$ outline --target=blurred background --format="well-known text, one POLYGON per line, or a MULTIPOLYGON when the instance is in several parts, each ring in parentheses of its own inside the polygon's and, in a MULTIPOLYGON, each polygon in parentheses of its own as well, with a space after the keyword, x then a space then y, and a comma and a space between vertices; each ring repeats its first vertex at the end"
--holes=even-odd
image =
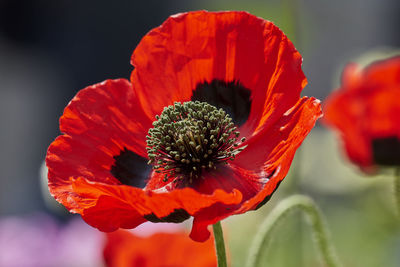
MULTIPOLYGON (((305 0, 208 0, 142 1, 120 0, 113 1, 21 0, 0 0, 0 137, 0 220, 41 213, 54 218, 60 225, 71 218, 62 208, 54 209, 44 200, 39 180, 41 167, 48 146, 59 133, 58 120, 67 104, 80 89, 109 78, 128 78, 132 69, 129 62, 132 51, 146 32, 159 25, 170 15, 191 10, 244 10, 273 22, 285 32, 303 56, 303 69, 310 83, 302 93, 323 100, 339 83, 340 72, 344 64, 372 51, 400 48, 400 0, 343 0, 333 1, 305 0)), ((332 133, 317 125, 298 152, 289 175, 269 203, 259 211, 233 217, 224 221, 232 265, 243 266, 251 239, 260 223, 280 199, 294 193, 304 193, 315 199, 324 212, 340 257, 346 266, 400 266, 400 229, 391 197, 392 176, 364 177, 355 167, 350 165, 340 149, 340 144, 332 133)), ((270 266, 320 266, 320 261, 310 237, 309 230, 299 214, 293 214, 288 221, 276 231, 274 242, 266 256, 270 266)))

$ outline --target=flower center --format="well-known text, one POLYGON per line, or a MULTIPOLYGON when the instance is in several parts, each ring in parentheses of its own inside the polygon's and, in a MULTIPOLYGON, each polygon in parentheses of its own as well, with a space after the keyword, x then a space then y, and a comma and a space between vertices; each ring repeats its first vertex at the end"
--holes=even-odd
MULTIPOLYGON (((149 129, 147 140, 147 151, 149 159, 148 164, 152 164, 155 172, 164 174, 164 183, 171 179, 175 182, 185 180, 190 183, 201 176, 202 171, 216 169, 218 164, 223 163, 227 164, 227 160, 234 160, 235 156, 245 148, 238 148, 240 142, 238 142, 239 133, 230 116, 223 110, 204 102, 195 101, 195 102, 190 101, 183 103, 174 102, 175 104, 164 108, 160 116, 156 115, 156 119, 153 123, 154 128, 149 129)), ((241 142, 246 140, 242 137, 241 142)))

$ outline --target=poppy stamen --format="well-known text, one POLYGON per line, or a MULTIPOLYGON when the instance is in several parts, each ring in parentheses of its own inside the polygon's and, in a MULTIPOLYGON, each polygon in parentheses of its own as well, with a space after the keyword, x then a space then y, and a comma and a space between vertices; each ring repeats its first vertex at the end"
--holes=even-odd
POLYGON ((202 170, 209 170, 216 169, 219 163, 223 163, 227 164, 227 160, 234 160, 235 156, 245 148, 238 146, 245 141, 244 137, 238 142, 239 133, 230 116, 223 110, 204 102, 193 101, 182 103, 177 102, 170 106, 164 108, 160 116, 156 115, 156 121, 153 122, 153 128, 149 129, 147 140, 147 150, 149 159, 148 164, 151 164, 156 172, 164 174, 164 183, 171 179, 175 182, 185 179, 190 183, 195 179, 201 177, 202 170))

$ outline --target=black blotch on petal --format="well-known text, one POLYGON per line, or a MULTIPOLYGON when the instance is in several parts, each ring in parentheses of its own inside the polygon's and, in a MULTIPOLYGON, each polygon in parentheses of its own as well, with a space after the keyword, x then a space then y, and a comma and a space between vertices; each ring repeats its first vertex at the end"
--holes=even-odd
POLYGON ((175 209, 174 212, 173 212, 167 216, 161 218, 157 217, 154 213, 149 214, 144 216, 145 219, 151 222, 157 223, 158 222, 165 222, 180 223, 190 218, 190 215, 183 209, 175 209))
POLYGON ((206 82, 199 83, 193 93, 191 100, 196 101, 206 102, 218 108, 221 108, 230 115, 235 123, 239 126, 246 122, 248 118, 250 113, 251 103, 251 92, 246 88, 236 81, 227 82, 219 80, 214 80, 209 83, 205 81, 206 82))
POLYGON ((378 165, 389 166, 400 166, 400 142, 399 138, 395 137, 387 137, 385 138, 378 138, 372 140, 372 153, 374 163, 378 165))
POLYGON ((113 157, 115 161, 110 170, 111 174, 123 184, 141 188, 145 187, 147 179, 151 170, 151 166, 147 165, 147 160, 134 153, 128 149, 124 148, 119 155, 113 157))

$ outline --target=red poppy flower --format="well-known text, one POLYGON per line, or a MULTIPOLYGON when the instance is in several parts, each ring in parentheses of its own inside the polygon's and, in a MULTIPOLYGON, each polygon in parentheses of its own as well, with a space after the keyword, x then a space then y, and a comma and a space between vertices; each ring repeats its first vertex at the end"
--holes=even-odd
POLYGON ((210 236, 207 226, 231 215, 257 209, 267 201, 287 173, 295 152, 322 113, 319 100, 299 96, 307 81, 301 69, 302 58, 284 34, 271 23, 244 12, 210 12, 200 11, 175 15, 166 20, 161 26, 150 31, 141 41, 133 53, 131 82, 124 79, 108 80, 81 90, 67 106, 60 120, 61 135, 49 147, 46 161, 49 171, 49 188, 54 197, 72 212, 80 213, 86 222, 103 231, 113 231, 119 228, 133 228, 146 221, 159 222, 180 222, 194 216, 191 238, 202 242, 210 236))
POLYGON ((160 233, 154 234, 148 237, 139 237, 125 230, 119 230, 108 234, 105 248, 104 249, 104 259, 108 267, 124 267, 141 266, 152 267, 167 266, 182 267, 186 266, 197 267, 212 267, 217 266, 217 260, 215 254, 213 240, 210 239, 203 243, 195 242, 187 238, 187 234, 183 232, 171 233, 160 233))
POLYGON ((400 165, 400 73, 400 57, 397 57, 376 62, 364 68, 352 63, 347 65, 343 72, 341 89, 331 94, 325 103, 324 112, 325 110, 324 122, 329 126, 339 131, 344 143, 347 154, 351 161, 358 165, 365 172, 375 172, 378 165, 395 166, 400 165))

